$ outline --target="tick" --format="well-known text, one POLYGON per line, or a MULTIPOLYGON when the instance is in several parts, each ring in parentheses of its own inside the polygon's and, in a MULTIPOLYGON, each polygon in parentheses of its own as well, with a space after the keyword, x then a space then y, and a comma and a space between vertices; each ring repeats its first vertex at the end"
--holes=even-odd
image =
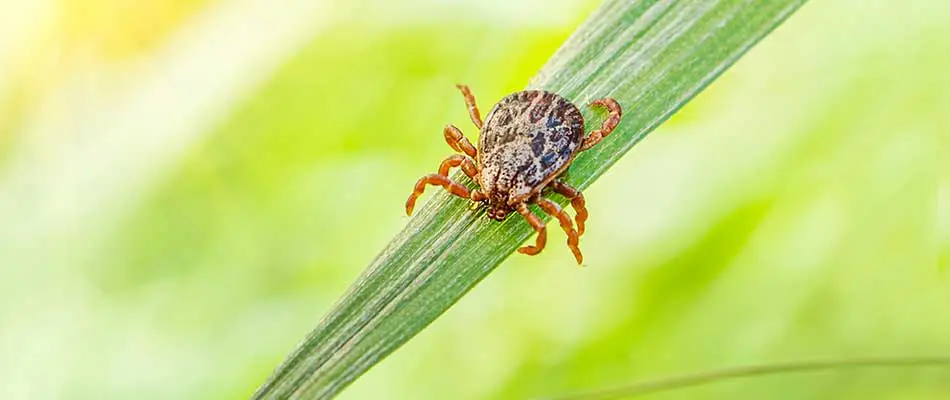
POLYGON ((411 216, 416 200, 428 185, 441 186, 453 195, 477 202, 487 207, 487 217, 502 222, 513 210, 522 215, 537 233, 535 244, 521 247, 517 252, 535 256, 546 246, 546 224, 528 209, 527 204, 537 204, 543 212, 557 219, 568 238, 567 243, 578 263, 582 264, 583 256, 578 246, 588 215, 583 194, 567 184, 561 179, 578 153, 590 149, 615 129, 622 116, 621 106, 614 99, 606 98, 593 101, 590 105, 605 108, 609 114, 600 127, 585 137, 583 116, 577 106, 555 93, 538 90, 529 90, 513 93, 501 99, 490 111, 483 122, 474 97, 466 85, 457 85, 465 100, 471 120, 480 132, 477 150, 455 125, 447 125, 444 129, 444 137, 450 147, 461 154, 454 154, 442 162, 437 173, 426 175, 418 180, 405 205, 407 214, 411 216), (570 200, 576 214, 576 230, 569 216, 558 204, 542 196, 542 190, 549 188, 570 200), (462 171, 479 186, 472 191, 449 178, 449 170, 460 166, 462 171))

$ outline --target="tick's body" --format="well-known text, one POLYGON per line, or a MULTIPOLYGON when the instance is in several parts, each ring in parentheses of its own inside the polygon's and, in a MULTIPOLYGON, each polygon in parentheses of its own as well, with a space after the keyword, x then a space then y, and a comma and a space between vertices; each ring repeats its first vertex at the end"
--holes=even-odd
POLYGON ((556 94, 540 91, 523 91, 505 97, 489 111, 479 139, 478 164, 481 190, 498 211, 512 211, 503 206, 514 207, 538 192, 567 168, 582 144, 584 131, 583 118, 577 107, 556 94))
POLYGON ((578 262, 582 263, 582 255, 578 247, 578 240, 583 231, 587 215, 583 195, 566 184, 557 180, 567 169, 577 153, 594 145, 615 128, 621 117, 621 107, 612 99, 595 100, 592 104, 606 107, 611 114, 600 127, 585 138, 583 117, 577 107, 559 95, 549 92, 532 90, 519 92, 506 96, 493 107, 483 124, 473 97, 466 86, 458 85, 466 100, 473 123, 480 129, 479 146, 477 151, 457 128, 451 125, 446 126, 444 134, 449 146, 462 153, 451 156, 442 163, 438 174, 430 174, 420 179, 406 205, 407 213, 411 214, 416 199, 428 184, 443 186, 453 194, 486 204, 489 218, 503 221, 512 210, 521 213, 538 233, 537 244, 520 248, 519 252, 531 255, 541 252, 546 242, 546 230, 544 222, 531 213, 526 204, 537 203, 543 211, 557 218, 568 236, 568 244, 578 262), (572 200, 576 212, 577 232, 573 227, 572 221, 556 203, 541 197, 541 192, 546 186, 572 200), (472 191, 447 178, 451 167, 459 167, 481 187, 472 191))

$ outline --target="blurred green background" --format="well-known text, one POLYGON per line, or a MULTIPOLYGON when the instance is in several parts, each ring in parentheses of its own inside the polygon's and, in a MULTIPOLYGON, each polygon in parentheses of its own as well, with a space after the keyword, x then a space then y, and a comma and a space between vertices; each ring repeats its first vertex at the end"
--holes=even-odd
MULTIPOLYGON (((484 112, 504 94, 520 89, 596 5, 594 0, 365 1, 279 0, 40 0, 0 2, 0 398, 243 398, 249 396, 406 221, 402 206, 415 180, 451 152, 440 136, 444 123, 456 123, 474 140, 477 136, 453 83, 470 84, 484 112)), ((513 256, 442 318, 343 392, 343 399, 496 399, 565 394, 683 372, 792 359, 948 354, 950 347, 950 182, 950 4, 940 1, 812 0, 675 117, 647 138, 586 192, 591 218, 582 243, 588 268, 578 269, 565 246, 551 245, 540 257, 513 256)), ((652 398, 795 399, 950 399, 950 369, 872 369, 868 370, 762 377, 670 392, 652 398)), ((555 230, 550 243, 561 244, 564 236, 555 230)))

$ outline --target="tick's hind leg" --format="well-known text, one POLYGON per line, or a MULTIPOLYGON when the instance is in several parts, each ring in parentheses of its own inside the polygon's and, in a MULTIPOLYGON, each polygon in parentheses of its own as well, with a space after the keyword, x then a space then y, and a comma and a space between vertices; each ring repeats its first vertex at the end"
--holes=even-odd
POLYGON ((589 149, 598 143, 615 129, 622 116, 622 110, 620 105, 614 99, 608 98, 594 100, 590 105, 603 107, 607 109, 610 114, 602 124, 601 128, 593 131, 585 138, 580 149, 582 151, 589 149))
POLYGON ((528 255, 536 255, 546 246, 546 224, 530 211, 525 203, 522 203, 518 206, 517 210, 527 221, 537 233, 536 241, 534 246, 524 246, 516 250, 520 253, 528 255))
POLYGON ((467 85, 457 84, 456 86, 462 94, 465 100, 466 105, 467 105, 470 117, 474 125, 481 131, 483 124, 475 99, 467 85))
POLYGON ((579 242, 579 235, 574 229, 572 222, 569 216, 563 211, 559 205, 548 199, 542 199, 538 200, 538 204, 543 211, 549 215, 556 218, 559 221, 560 225, 568 237, 567 243, 572 252, 573 253, 578 264, 582 264, 583 260, 583 256, 578 246, 579 242))
POLYGON ((588 217, 585 199, 582 193, 576 189, 565 183, 560 181, 554 181, 551 185, 555 192, 560 194, 571 201, 571 204, 576 214, 575 218, 578 232, 578 237, 582 236, 585 230, 585 223, 588 217))
POLYGON ((477 150, 458 128, 453 125, 447 125, 444 129, 444 137, 449 146, 456 151, 463 153, 474 159, 477 154, 477 150))

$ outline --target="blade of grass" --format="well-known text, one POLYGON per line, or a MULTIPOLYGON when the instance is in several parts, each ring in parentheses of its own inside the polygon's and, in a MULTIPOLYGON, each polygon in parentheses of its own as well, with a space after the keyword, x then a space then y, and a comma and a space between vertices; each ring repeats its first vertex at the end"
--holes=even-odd
MULTIPOLYGON (((583 190, 647 134, 687 102, 805 2, 801 0, 754 1, 750 0, 608 0, 576 31, 530 83, 528 88, 540 88, 561 94, 580 105, 605 95, 617 99, 628 113, 617 130, 595 148, 580 155, 572 165, 568 182, 583 190)), ((510 218, 501 223, 485 219, 483 210, 472 211, 467 202, 433 190, 434 194, 399 235, 392 240, 342 298, 256 392, 253 398, 330 398, 433 321, 490 272, 534 232, 521 218, 510 218)), ((586 107, 582 108, 590 129, 603 118, 586 107)), ((471 181, 458 174, 454 177, 471 185, 471 181)))
POLYGON ((636 383, 629 386, 551 398, 553 400, 601 400, 616 399, 653 394, 659 392, 697 386, 739 378, 748 378, 757 376, 792 373, 816 372, 847 368, 898 367, 950 367, 950 357, 909 357, 907 358, 859 358, 855 359, 798 361, 770 364, 744 366, 728 368, 707 372, 664 378, 636 383))

